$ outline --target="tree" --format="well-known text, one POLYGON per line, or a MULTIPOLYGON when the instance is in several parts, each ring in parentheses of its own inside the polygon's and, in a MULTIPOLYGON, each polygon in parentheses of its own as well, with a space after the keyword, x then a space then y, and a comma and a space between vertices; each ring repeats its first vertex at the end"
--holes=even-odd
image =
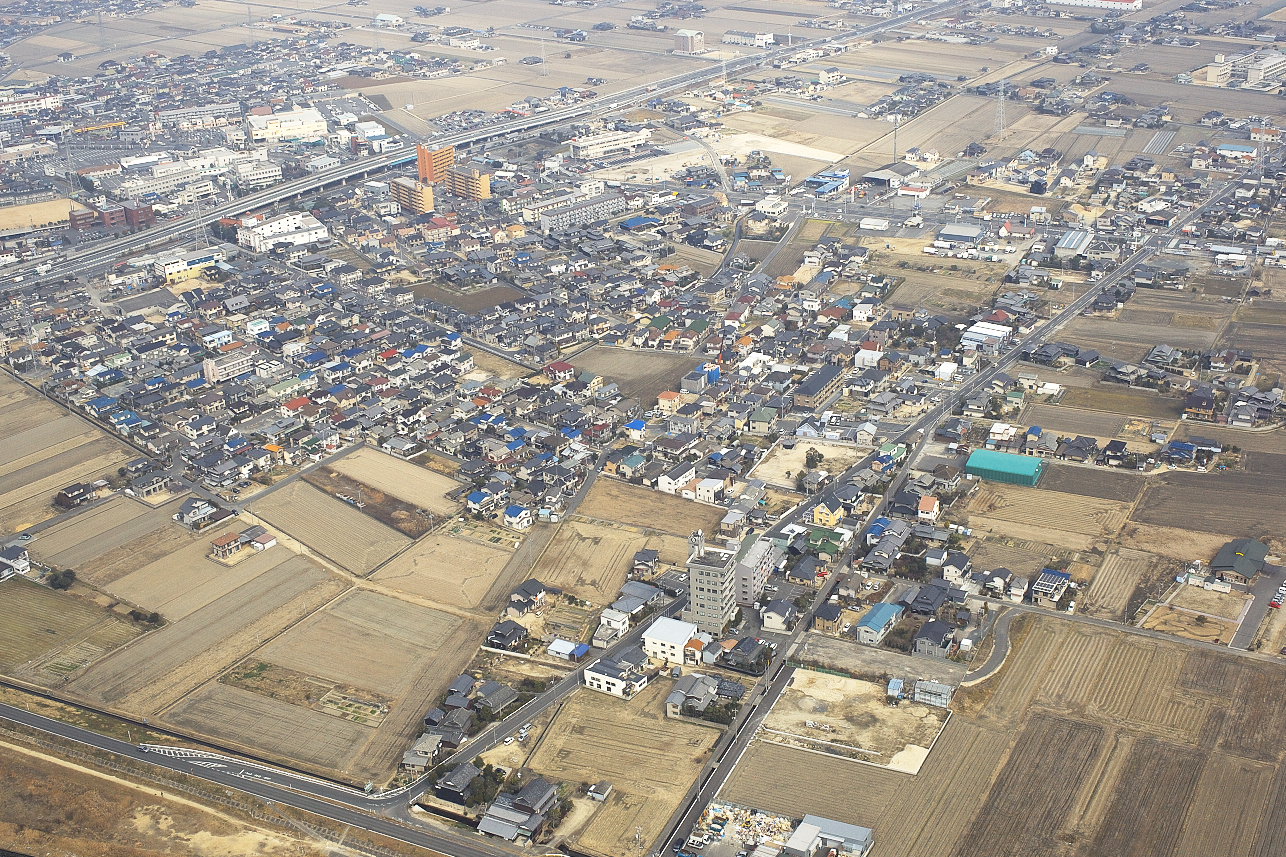
POLYGON ((826 456, 814 447, 810 447, 806 453, 805 460, 805 464, 808 469, 816 469, 823 461, 826 456))
POLYGON ((54 589, 61 590, 65 590, 69 589, 76 579, 76 573, 70 569, 66 569, 59 571, 55 571, 50 574, 48 578, 49 586, 54 589))

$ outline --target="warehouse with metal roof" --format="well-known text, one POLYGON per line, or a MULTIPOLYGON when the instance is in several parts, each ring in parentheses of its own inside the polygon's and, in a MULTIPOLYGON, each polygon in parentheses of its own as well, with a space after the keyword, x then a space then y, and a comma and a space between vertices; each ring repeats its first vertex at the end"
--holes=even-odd
POLYGON ((1036 486, 1043 472, 1044 459, 1037 457, 1018 455, 990 450, 981 449, 973 451, 970 455, 965 468, 967 474, 976 477, 1011 484, 1025 485, 1032 487, 1036 486))

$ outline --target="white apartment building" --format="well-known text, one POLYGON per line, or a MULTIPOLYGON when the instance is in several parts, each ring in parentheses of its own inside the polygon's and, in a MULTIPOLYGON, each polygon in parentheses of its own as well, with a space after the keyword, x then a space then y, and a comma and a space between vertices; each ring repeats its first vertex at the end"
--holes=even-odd
POLYGON ((768 540, 762 538, 746 544, 738 553, 734 573, 736 592, 736 603, 742 606, 751 606, 760 599, 770 574, 781 562, 784 555, 781 549, 768 540))
POLYGON ((723 44, 743 46, 758 48, 772 47, 776 41, 773 33, 758 33, 746 31, 729 30, 725 32, 721 40, 723 44))
POLYGON ((256 143, 272 143, 285 139, 314 139, 325 136, 327 132, 327 122, 320 112, 313 108, 300 108, 292 110, 266 115, 249 115, 246 120, 251 142, 256 143))
POLYGON ((182 129, 213 126, 232 118, 241 118, 241 107, 239 103, 235 102, 194 105, 157 111, 156 118, 159 123, 165 126, 173 126, 182 129))
POLYGON ((63 104, 62 94, 21 96, 5 100, 0 100, 0 116, 10 116, 37 112, 44 109, 59 109, 63 104))
POLYGON ((729 551, 706 547, 703 534, 699 530, 691 539, 693 549, 687 564, 690 589, 688 606, 685 611, 685 618, 700 630, 714 634, 720 634, 733 618, 736 610, 735 556, 729 551))
POLYGON ((219 383, 239 376, 253 370, 259 353, 257 348, 244 345, 240 347, 203 360, 203 375, 208 383, 219 383))
POLYGON ((242 188, 253 188, 270 186, 282 180, 282 169, 280 165, 265 160, 247 162, 236 164, 233 170, 234 177, 238 186, 242 188))
POLYGON ((581 198, 564 205, 548 209, 539 214, 538 221, 540 230, 546 233, 570 228, 586 223, 609 218, 624 212, 627 206, 623 195, 611 193, 589 198, 581 198))
POLYGON ((628 152, 646 144, 651 136, 651 129, 641 128, 636 130, 623 131, 619 130, 610 130, 575 138, 570 141, 570 152, 572 157, 582 159, 594 159, 620 152, 628 152))
POLYGON ((294 212, 263 220, 242 220, 243 225, 237 229, 237 243, 258 252, 264 252, 278 245, 299 245, 321 241, 329 237, 328 229, 310 213, 294 212))
POLYGON ((662 661, 668 665, 682 665, 685 661, 685 648, 697 633, 697 627, 694 623, 663 616, 657 618, 642 634, 642 649, 652 659, 662 661))

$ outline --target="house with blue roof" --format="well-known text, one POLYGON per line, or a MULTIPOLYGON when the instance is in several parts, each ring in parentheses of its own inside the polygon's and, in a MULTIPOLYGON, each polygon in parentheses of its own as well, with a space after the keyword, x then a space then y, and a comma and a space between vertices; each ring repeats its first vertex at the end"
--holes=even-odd
POLYGON ((534 517, 531 509, 522 505, 512 504, 505 508, 503 522, 505 526, 518 531, 525 531, 533 525, 534 517))
POLYGON ((888 633, 892 630, 903 615, 904 610, 901 605, 883 602, 872 606, 853 628, 859 642, 871 646, 879 645, 888 633))

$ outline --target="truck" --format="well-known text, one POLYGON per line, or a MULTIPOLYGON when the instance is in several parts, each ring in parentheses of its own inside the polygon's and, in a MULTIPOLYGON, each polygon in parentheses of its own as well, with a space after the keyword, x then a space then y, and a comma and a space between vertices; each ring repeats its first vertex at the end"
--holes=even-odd
POLYGON ((889 221, 885 219, 865 217, 859 221, 859 229, 866 231, 882 232, 888 230, 890 225, 889 221))

